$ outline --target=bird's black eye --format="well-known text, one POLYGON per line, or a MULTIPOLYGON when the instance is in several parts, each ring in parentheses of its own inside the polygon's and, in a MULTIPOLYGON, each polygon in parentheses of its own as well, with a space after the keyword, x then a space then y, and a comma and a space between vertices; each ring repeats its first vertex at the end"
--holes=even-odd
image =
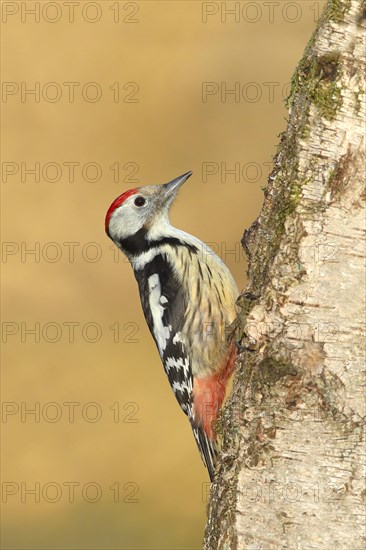
POLYGON ((144 205, 146 201, 145 197, 139 196, 135 198, 134 203, 136 206, 140 207, 144 205))

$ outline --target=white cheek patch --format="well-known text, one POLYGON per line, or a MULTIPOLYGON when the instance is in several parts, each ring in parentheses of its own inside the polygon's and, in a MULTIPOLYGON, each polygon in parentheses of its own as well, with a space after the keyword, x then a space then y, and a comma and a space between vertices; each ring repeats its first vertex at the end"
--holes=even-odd
POLYGON ((168 341, 172 326, 168 327, 164 326, 163 321, 164 308, 160 301, 164 298, 161 293, 161 288, 159 276, 158 274, 153 274, 148 279, 149 300, 149 304, 153 320, 153 331, 155 339, 157 343, 160 354, 162 356, 168 341))
POLYGON ((127 199, 123 205, 117 209, 112 215, 109 224, 109 230, 112 235, 121 240, 136 234, 143 226, 145 221, 146 213, 143 209, 140 210, 135 208, 132 204, 136 197, 136 194, 127 199))

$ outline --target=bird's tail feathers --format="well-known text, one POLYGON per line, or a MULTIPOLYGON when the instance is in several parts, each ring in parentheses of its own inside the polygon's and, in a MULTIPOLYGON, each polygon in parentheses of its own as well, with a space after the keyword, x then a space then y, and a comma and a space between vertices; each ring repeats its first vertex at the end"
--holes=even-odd
POLYGON ((215 467, 219 450, 219 446, 217 441, 209 438, 203 429, 192 424, 193 433, 199 450, 203 461, 208 471, 210 477, 211 483, 214 479, 215 467))

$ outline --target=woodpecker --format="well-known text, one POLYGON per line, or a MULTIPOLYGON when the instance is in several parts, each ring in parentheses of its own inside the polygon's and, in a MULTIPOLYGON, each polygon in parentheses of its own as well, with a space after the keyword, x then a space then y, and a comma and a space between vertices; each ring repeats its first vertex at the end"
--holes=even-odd
POLYGON ((213 481, 218 449, 218 443, 214 425, 224 398, 228 381, 233 369, 237 351, 234 338, 229 329, 237 317, 236 299, 239 293, 231 273, 220 258, 206 245, 195 237, 172 226, 169 219, 169 211, 179 189, 193 173, 188 172, 166 184, 142 187, 129 190, 117 197, 108 209, 105 220, 106 233, 119 249, 126 255, 132 266, 138 285, 143 312, 150 331, 154 339, 170 384, 181 408, 188 417, 202 458, 213 481))

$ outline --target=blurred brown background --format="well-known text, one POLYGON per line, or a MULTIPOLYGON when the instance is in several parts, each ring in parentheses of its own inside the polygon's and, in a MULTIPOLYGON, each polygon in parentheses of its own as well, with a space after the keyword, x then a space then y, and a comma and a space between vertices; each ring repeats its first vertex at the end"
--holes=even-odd
POLYGON ((104 234, 104 215, 112 200, 124 190, 139 185, 164 183, 190 169, 195 173, 182 190, 171 214, 173 223, 209 243, 225 260, 241 289, 245 283, 245 263, 239 242, 244 231, 258 214, 273 152, 286 122, 283 102, 291 76, 316 23, 324 2, 244 2, 154 1, 130 2, 2 2, 2 269, 3 273, 2 328, 2 490, 2 547, 9 549, 193 549, 202 546, 208 479, 189 427, 172 394, 151 337, 144 323, 132 270, 104 234))

